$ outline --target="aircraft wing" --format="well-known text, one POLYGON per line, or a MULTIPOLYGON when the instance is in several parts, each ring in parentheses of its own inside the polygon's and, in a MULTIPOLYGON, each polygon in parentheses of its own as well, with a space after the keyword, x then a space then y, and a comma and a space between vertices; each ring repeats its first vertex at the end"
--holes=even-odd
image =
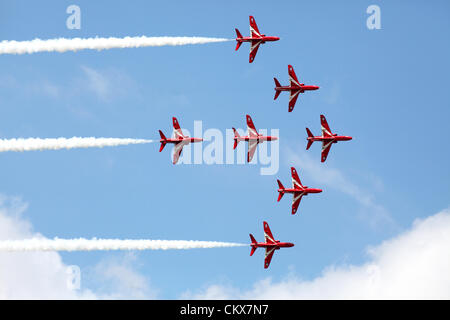
POLYGON ((247 161, 250 162, 251 162, 255 153, 257 146, 258 143, 257 140, 249 140, 248 147, 248 154, 247 161))
POLYGON ((174 116, 173 118, 173 122, 174 134, 176 138, 183 138, 184 136, 181 129, 179 124, 176 118, 174 116))
POLYGON ((249 136, 252 137, 257 137, 258 135, 257 131, 255 127, 251 117, 248 115, 246 115, 247 127, 249 136))
POLYGON ((293 188, 299 189, 303 190, 304 188, 301 182, 297 172, 295 168, 293 167, 291 167, 291 172, 293 188))
POLYGON ((255 20, 253 16, 249 16, 250 29, 250 33, 251 37, 261 38, 262 37, 260 32, 259 31, 255 20))
POLYGON ((291 112, 292 112, 294 108, 298 97, 300 92, 300 90, 291 90, 290 92, 289 103, 289 107, 288 111, 291 112))
POLYGON ((175 144, 173 151, 173 164, 176 164, 178 161, 181 154, 183 148, 185 144, 182 142, 178 142, 180 143, 175 144))
POLYGON ((324 115, 320 115, 321 125, 323 136, 331 136, 333 135, 330 128, 324 115))
POLYGON ((299 82, 297 77, 292 66, 290 64, 288 67, 288 72, 290 80, 290 85, 296 87, 300 87, 300 82, 299 82))
POLYGON ((325 162, 327 158, 329 152, 333 143, 333 141, 323 141, 321 156, 321 162, 325 162))
POLYGON ((267 222, 264 221, 263 224, 264 229, 264 233, 265 241, 268 243, 274 243, 277 241, 275 241, 270 229, 270 228, 267 222))
POLYGON ((254 60, 256 56, 258 50, 261 43, 261 41, 259 40, 255 41, 252 41, 251 43, 249 59, 249 63, 252 63, 254 60))
POLYGON ((275 251, 275 247, 271 248, 266 248, 265 258, 264 263, 264 267, 266 270, 269 266, 272 259, 273 255, 275 251))
POLYGON ((295 214, 297 211, 303 195, 303 193, 294 193, 292 205, 292 214, 295 214))

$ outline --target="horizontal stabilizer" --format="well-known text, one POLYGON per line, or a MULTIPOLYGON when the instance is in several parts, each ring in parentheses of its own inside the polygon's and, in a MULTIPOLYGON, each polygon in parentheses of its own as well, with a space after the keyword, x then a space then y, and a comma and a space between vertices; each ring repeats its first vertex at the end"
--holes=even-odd
POLYGON ((233 149, 236 149, 237 145, 238 145, 240 136, 236 129, 234 128, 232 128, 234 133, 234 137, 235 136, 233 149))
POLYGON ((161 142, 161 145, 159 151, 160 152, 163 150, 166 144, 166 142, 161 142))
POLYGON ((249 234, 251 240, 251 244, 256 244, 257 243, 256 240, 252 234, 249 234))
POLYGON ((284 190, 285 189, 283 185, 280 180, 277 179, 277 184, 278 182, 279 189, 283 189, 284 190))
POLYGON ((277 201, 278 202, 281 200, 284 195, 284 192, 279 192, 279 195, 277 201))
POLYGON ((281 85, 279 81, 275 78, 274 77, 275 86, 277 87, 281 87, 281 85))
POLYGON ((252 256, 256 250, 257 248, 256 243, 257 243, 255 239, 252 234, 249 234, 251 241, 252 248, 251 249, 250 256, 252 256))
POLYGON ((275 78, 274 77, 275 87, 275 93, 274 100, 276 100, 280 94, 282 92, 278 90, 276 90, 276 88, 281 86, 281 85, 277 79, 275 78))
MULTIPOLYGON (((313 138, 314 136, 308 127, 307 129, 306 127, 306 131, 309 139, 310 138, 313 138)), ((313 140, 309 140, 308 138, 308 142, 306 149, 307 151, 310 148, 314 141, 313 140)))
POLYGON ((235 28, 237 39, 239 39, 243 38, 240 32, 237 28, 235 28))

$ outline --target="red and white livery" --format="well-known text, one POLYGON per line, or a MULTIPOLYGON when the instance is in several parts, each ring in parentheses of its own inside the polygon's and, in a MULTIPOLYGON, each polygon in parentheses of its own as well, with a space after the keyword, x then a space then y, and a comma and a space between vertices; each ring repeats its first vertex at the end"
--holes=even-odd
POLYGON ((250 37, 243 37, 237 28, 235 29, 237 37, 236 39, 237 43, 235 51, 237 51, 243 42, 250 42, 251 44, 250 50, 249 63, 253 62, 257 53, 258 49, 260 45, 266 42, 270 42, 277 41, 280 39, 279 37, 269 36, 260 33, 256 24, 254 17, 250 15, 249 19, 250 23, 250 37))
POLYGON ((240 141, 248 141, 248 147, 247 162, 251 162, 252 160, 258 144, 267 141, 274 141, 279 138, 272 136, 264 136, 259 134, 256 129, 253 123, 252 118, 248 115, 246 115, 247 126, 248 130, 248 136, 240 136, 235 128, 233 128, 234 134, 234 145, 233 149, 235 149, 240 141))
POLYGON ((172 138, 167 139, 161 130, 159 130, 160 137, 161 137, 160 141, 161 145, 159 151, 160 152, 162 151, 167 143, 174 144, 173 157, 173 164, 177 163, 182 151, 183 147, 190 143, 200 142, 204 140, 201 138, 193 138, 186 136, 184 136, 180 127, 178 120, 173 116, 173 127, 174 129, 172 138))
POLYGON ((275 93, 274 100, 276 100, 282 91, 290 91, 289 103, 289 107, 287 111, 292 112, 296 103, 298 97, 300 93, 304 93, 306 91, 318 90, 320 86, 310 85, 305 85, 304 83, 300 83, 296 75, 292 66, 288 64, 288 70, 290 81, 290 86, 282 86, 278 80, 274 77, 275 87, 275 93))
POLYGON ((295 168, 291 166, 292 184, 292 188, 285 188, 279 179, 277 180, 279 188, 278 190, 279 194, 277 202, 279 202, 282 198, 285 193, 292 193, 293 195, 292 208, 292 212, 293 216, 297 211, 302 197, 307 195, 310 193, 321 193, 322 189, 310 188, 307 186, 303 186, 295 168))
POLYGON ((266 249, 265 256, 264 267, 266 270, 269 266, 275 250, 278 250, 283 247, 293 247, 294 245, 293 243, 285 242, 280 242, 279 240, 275 240, 273 236, 269 227, 268 223, 264 221, 263 223, 264 231, 265 242, 257 242, 251 233, 250 235, 251 243, 250 245, 251 247, 250 257, 253 255, 257 248, 261 247, 266 249))
POLYGON ((352 136, 342 136, 332 133, 326 119, 324 115, 320 115, 321 126, 322 132, 322 136, 314 136, 311 131, 307 127, 306 129, 308 137, 307 138, 308 143, 306 149, 307 151, 311 146, 314 141, 322 141, 321 162, 325 162, 332 145, 332 144, 336 143, 340 141, 345 141, 352 140, 352 136))

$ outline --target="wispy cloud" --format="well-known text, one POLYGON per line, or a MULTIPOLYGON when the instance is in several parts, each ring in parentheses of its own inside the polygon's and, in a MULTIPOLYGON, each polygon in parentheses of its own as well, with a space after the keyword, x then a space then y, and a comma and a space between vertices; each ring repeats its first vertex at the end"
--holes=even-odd
POLYGON ((32 80, 28 79, 18 79, 14 76, 10 75, 6 75, 0 76, 0 88, 19 90, 23 93, 34 96, 41 96, 57 100, 69 102, 75 98, 85 97, 87 95, 92 95, 100 100, 108 102, 127 96, 128 94, 139 95, 138 85, 135 82, 126 72, 113 68, 101 70, 82 65, 80 67, 81 73, 76 75, 66 83, 62 84, 45 78, 32 80))
POLYGON ((158 296, 158 290, 152 287, 148 278, 141 274, 138 269, 139 262, 136 253, 131 252, 115 256, 110 256, 103 259, 96 265, 87 272, 92 284, 96 288, 95 293, 103 299, 156 299, 158 296))
MULTIPOLYGON (((334 189, 346 194, 356 200, 363 208, 362 213, 365 219, 369 222, 372 227, 376 227, 380 225, 384 225, 395 226, 395 222, 388 211, 380 204, 376 202, 375 196, 363 187, 356 184, 350 179, 340 170, 329 166, 325 166, 316 159, 314 159, 307 153, 299 148, 294 152, 291 148, 286 148, 285 151, 287 156, 286 158, 288 163, 300 169, 319 185, 325 187, 334 189)), ((381 181, 376 179, 377 188, 380 188, 381 181)), ((371 175, 370 179, 374 179, 371 175)))
POLYGON ((93 93, 98 99, 108 102, 116 98, 123 97, 130 93, 136 94, 136 90, 137 86, 131 78, 125 73, 116 69, 98 70, 85 66, 81 66, 81 70, 83 71, 83 77, 75 79, 74 83, 76 87, 74 90, 85 91, 93 93))

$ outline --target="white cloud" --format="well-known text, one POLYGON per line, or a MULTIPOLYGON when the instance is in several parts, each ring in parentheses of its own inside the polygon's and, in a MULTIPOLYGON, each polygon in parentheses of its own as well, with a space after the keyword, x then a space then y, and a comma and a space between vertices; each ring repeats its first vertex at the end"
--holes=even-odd
POLYGON ((150 287, 148 279, 135 270, 135 266, 137 263, 137 258, 135 254, 131 252, 114 257, 110 257, 102 261, 95 266, 92 273, 96 283, 99 284, 96 293, 104 299, 153 299, 157 298, 157 291, 150 287))
POLYGON ((202 291, 194 294, 188 292, 184 294, 182 298, 205 299, 353 299, 450 299, 450 209, 446 209, 434 215, 422 220, 416 220, 411 229, 375 247, 367 249, 369 260, 361 265, 350 265, 330 266, 325 269, 320 276, 312 280, 304 280, 292 275, 287 276, 283 281, 275 282, 268 278, 255 283, 252 289, 245 291, 230 286, 216 285, 209 286, 202 291))
MULTIPOLYGON (((72 289, 70 285, 71 278, 68 272, 68 265, 64 263, 59 253, 55 252, 0 252, 0 299, 92 299, 115 298, 153 298, 157 295, 149 289, 148 280, 137 272, 134 266, 136 259, 131 260, 130 256, 123 259, 118 259, 101 261, 93 268, 98 286, 95 291, 83 288, 84 273, 81 274, 81 290, 72 289)), ((6 197, 0 194, 0 240, 12 240, 43 236, 38 233, 34 232, 31 224, 22 217, 28 206, 19 198, 6 197)))
MULTIPOLYGON (((61 299, 92 298, 95 296, 89 291, 78 292, 70 289, 67 284, 68 278, 67 270, 68 266, 64 264, 59 254, 54 252, 41 253, 37 252, 35 253, 0 253, 0 299, 61 299)), ((28 206, 16 198, 12 199, 0 195, 0 239, 19 239, 32 236, 39 236, 39 234, 33 234, 31 224, 20 217, 28 206)))

